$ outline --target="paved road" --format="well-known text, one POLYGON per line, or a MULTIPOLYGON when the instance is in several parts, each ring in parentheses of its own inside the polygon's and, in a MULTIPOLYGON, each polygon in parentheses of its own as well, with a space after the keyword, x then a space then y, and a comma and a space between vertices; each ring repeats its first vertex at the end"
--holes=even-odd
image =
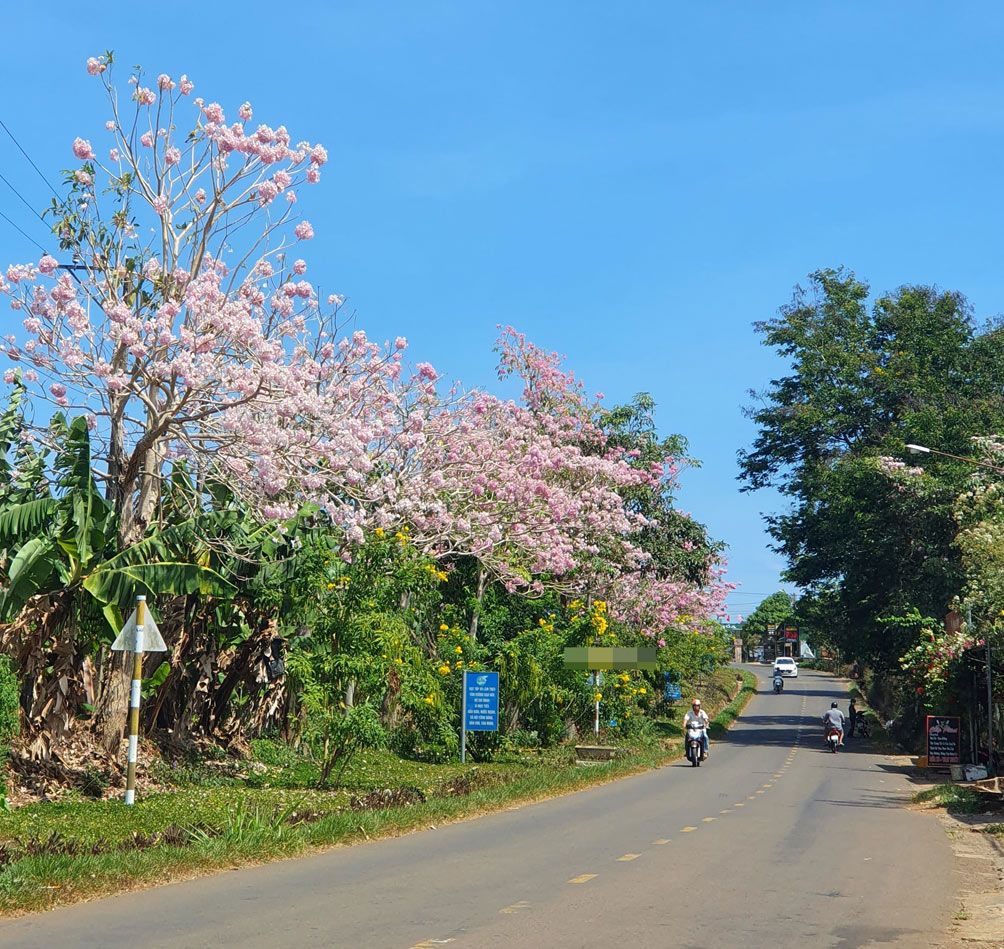
POLYGON ((700 770, 684 762, 595 789, 469 822, 255 869, 243 870, 0 924, 0 945, 32 947, 367 947, 581 947, 644 941, 649 947, 725 948, 937 946, 953 909, 955 887, 949 845, 935 820, 900 807, 910 788, 884 757, 850 749, 833 756, 820 746, 817 719, 840 690, 828 677, 805 672, 779 696, 768 693, 767 679, 739 722, 700 770))

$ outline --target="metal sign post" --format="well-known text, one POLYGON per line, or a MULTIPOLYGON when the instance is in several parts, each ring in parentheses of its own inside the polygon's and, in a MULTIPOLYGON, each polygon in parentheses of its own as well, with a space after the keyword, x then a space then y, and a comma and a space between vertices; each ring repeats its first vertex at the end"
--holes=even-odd
POLYGON ((133 663, 128 724, 128 758, 126 782, 125 804, 130 806, 135 803, 136 770, 138 750, 139 717, 141 694, 143 652, 161 652, 167 649, 154 619, 147 609, 145 595, 137 595, 136 608, 112 645, 112 651, 132 651, 133 663))

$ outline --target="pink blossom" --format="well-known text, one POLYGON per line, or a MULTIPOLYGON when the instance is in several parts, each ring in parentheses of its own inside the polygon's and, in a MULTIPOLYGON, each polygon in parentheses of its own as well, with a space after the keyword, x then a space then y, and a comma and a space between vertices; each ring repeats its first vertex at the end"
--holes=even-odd
POLYGON ((184 74, 180 77, 179 84, 179 88, 182 94, 186 96, 190 94, 194 88, 194 83, 184 74))
POLYGON ((9 369, 4 372, 3 377, 3 381, 7 384, 14 384, 16 377, 16 373, 14 369, 9 369))
POLYGON ((253 112, 251 104, 249 102, 245 101, 240 107, 238 111, 240 118, 244 121, 248 121, 252 118, 253 112))
POLYGON ((408 343, 406 338, 402 336, 396 336, 394 343, 395 349, 399 350, 403 350, 407 347, 408 343))
POLYGON ((105 71, 108 68, 101 58, 93 57, 89 57, 86 64, 88 74, 94 76, 99 75, 105 71))
POLYGON ((297 238, 303 240, 311 240, 314 236, 314 230, 311 224, 307 221, 303 219, 294 229, 294 233, 297 238))
POLYGON ((121 157, 119 149, 115 148, 109 149, 109 157, 110 161, 115 162, 119 162, 121 157))
POLYGON ((141 145, 145 147, 152 147, 154 144, 154 137, 151 131, 146 131, 141 135, 140 140, 141 145))
POLYGON ((160 216, 164 216, 167 212, 169 204, 167 197, 163 195, 157 195, 151 202, 151 204, 154 209, 160 216))
POLYGON ((151 106, 156 102, 156 95, 153 90, 145 87, 138 87, 134 96, 136 100, 140 105, 151 106))
POLYGON ((67 392, 66 386, 60 383, 55 383, 55 382, 49 385, 49 391, 53 397, 58 398, 66 397, 65 396, 67 392))
POLYGON ((207 195, 205 189, 200 187, 195 193, 194 197, 197 202, 201 204, 207 200, 207 195))
POLYGON ((78 137, 74 141, 72 147, 73 153, 78 159, 85 160, 89 160, 94 158, 94 153, 90 143, 86 140, 78 137))
POLYGON ((287 191, 285 196, 288 203, 291 204, 295 204, 297 200, 297 196, 293 190, 287 191))
POLYGON ((40 260, 38 266, 38 270, 43 274, 49 275, 56 271, 58 264, 57 260, 46 253, 40 260))
POLYGON ((311 151, 310 156, 311 163, 318 166, 325 164, 328 160, 328 154, 325 148, 320 145, 315 145, 311 151))
POLYGON ((109 120, 105 122, 105 127, 107 131, 114 131, 116 127, 114 120, 109 120))
POLYGON ((162 90, 172 90, 175 88, 175 84, 168 74, 163 73, 158 76, 157 85, 162 90))
POLYGON ((225 120, 224 113, 222 107, 219 103, 214 102, 206 106, 202 109, 204 115, 209 122, 217 124, 223 124, 225 120))
POLYGON ((92 184, 93 179, 89 173, 79 168, 74 174, 75 180, 80 184, 86 186, 92 184))
POLYGON ((168 146, 164 152, 164 158, 166 166, 172 166, 179 163, 181 159, 181 150, 174 146, 168 146))
POLYGON ((307 264, 305 260, 301 259, 297 259, 293 265, 293 272, 298 275, 304 274, 307 270, 307 264))
POLYGON ((309 183, 314 184, 318 183, 320 179, 320 173, 318 169, 312 166, 306 173, 306 179, 309 183))

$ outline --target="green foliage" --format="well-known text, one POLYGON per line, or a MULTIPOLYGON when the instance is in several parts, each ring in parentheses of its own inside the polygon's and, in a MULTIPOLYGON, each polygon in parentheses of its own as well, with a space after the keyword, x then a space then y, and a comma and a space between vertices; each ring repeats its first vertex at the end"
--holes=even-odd
POLYGON ((921 286, 906 286, 869 303, 869 287, 845 271, 824 270, 812 274, 810 291, 799 290, 776 319, 756 324, 766 343, 789 361, 790 370, 760 395, 760 406, 749 413, 759 429, 752 448, 739 454, 745 491, 774 485, 791 500, 788 512, 768 518, 769 530, 789 562, 786 577, 806 591, 799 608, 817 632, 851 658, 869 660, 885 670, 897 669, 902 647, 878 621, 916 609, 927 615, 943 615, 960 585, 960 568, 951 506, 968 476, 965 466, 932 458, 914 485, 882 459, 906 457, 905 443, 918 443, 966 455, 971 436, 1004 428, 1004 335, 996 328, 976 330, 964 297, 921 286))
POLYGON ((770 595, 760 602, 754 610, 745 619, 742 626, 742 638, 747 649, 756 646, 760 646, 764 643, 767 627, 781 623, 792 617, 793 611, 790 597, 781 590, 770 595))
POLYGON ((0 655, 0 810, 5 802, 6 783, 6 764, 9 753, 10 742, 19 732, 20 720, 19 685, 9 658, 0 655))

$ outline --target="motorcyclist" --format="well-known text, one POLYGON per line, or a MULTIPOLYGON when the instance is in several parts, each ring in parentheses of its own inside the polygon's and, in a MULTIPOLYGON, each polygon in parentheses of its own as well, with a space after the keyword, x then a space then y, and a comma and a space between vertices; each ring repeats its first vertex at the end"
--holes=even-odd
POLYGON ((709 742, 707 730, 710 723, 710 719, 706 712, 701 708, 701 701, 696 698, 693 699, 691 711, 688 711, 684 717, 683 724, 684 737, 686 734, 688 726, 692 724, 698 725, 701 729, 702 756, 702 760, 709 758, 709 742))
POLYGON ((773 678, 773 686, 775 691, 779 691, 783 690, 783 678, 779 670, 775 670, 773 678))
POLYGON ((842 746, 844 742, 844 725, 845 717, 838 707, 838 703, 834 701, 831 705, 830 709, 826 711, 822 717, 824 729, 835 728, 839 735, 839 744, 842 746))

